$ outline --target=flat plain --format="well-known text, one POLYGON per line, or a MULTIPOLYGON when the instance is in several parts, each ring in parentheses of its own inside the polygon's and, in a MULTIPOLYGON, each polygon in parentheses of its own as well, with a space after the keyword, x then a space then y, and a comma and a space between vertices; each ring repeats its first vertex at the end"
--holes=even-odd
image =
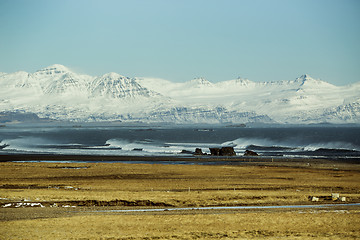
MULTIPOLYGON (((360 164, 308 159, 301 161, 286 160, 273 162, 267 160, 239 159, 237 164, 221 164, 227 161, 217 158, 217 165, 141 164, 115 162, 107 163, 95 162, 80 163, 70 162, 0 162, 0 203, 1 239, 247 239, 251 238, 284 239, 360 239, 360 207, 339 205, 346 203, 360 203, 360 164), (335 207, 262 209, 239 209, 193 210, 146 212, 121 212, 117 210, 146 209, 188 208, 218 206, 273 206, 335 204, 335 207), (331 198, 332 194, 339 195, 337 200, 331 198)), ((150 162, 155 159, 144 158, 150 162)))

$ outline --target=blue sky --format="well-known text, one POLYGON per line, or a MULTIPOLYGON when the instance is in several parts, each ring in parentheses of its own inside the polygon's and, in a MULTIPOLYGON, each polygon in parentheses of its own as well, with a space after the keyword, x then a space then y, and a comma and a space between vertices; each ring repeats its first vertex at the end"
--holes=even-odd
POLYGON ((201 76, 213 82, 234 79, 239 76, 254 81, 267 81, 292 80, 305 73, 336 85, 344 85, 360 81, 360 1, 356 0, 129 0, 64 0, 60 1, 46 0, 0 0, 0 72, 14 72, 20 70, 31 72, 56 63, 65 65, 77 72, 92 75, 101 75, 108 72, 115 72, 130 77, 141 76, 162 78, 177 82, 182 82, 201 76))

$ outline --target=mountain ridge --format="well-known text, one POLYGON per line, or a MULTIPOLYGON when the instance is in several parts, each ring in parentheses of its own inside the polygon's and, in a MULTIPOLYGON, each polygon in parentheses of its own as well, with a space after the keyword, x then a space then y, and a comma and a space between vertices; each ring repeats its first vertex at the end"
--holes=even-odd
POLYGON ((239 123, 249 122, 284 123, 318 123, 322 122, 343 123, 360 123, 360 82, 345 86, 336 86, 305 74, 293 80, 286 80, 274 82, 254 82, 247 79, 240 78, 213 83, 203 78, 197 78, 181 83, 175 83, 165 79, 153 78, 126 77, 114 72, 107 73, 100 76, 93 76, 75 73, 65 66, 59 64, 55 64, 32 73, 22 71, 0 74, 0 112, 23 111, 37 114, 41 117, 63 120, 84 121, 104 121, 109 120, 157 122, 192 123, 222 123, 226 122, 239 123))

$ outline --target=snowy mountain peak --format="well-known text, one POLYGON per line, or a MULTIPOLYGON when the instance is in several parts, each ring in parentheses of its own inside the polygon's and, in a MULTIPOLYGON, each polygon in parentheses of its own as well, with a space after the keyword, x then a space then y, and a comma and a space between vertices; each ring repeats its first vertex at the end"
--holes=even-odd
POLYGON ((296 79, 303 80, 314 79, 308 74, 304 74, 298 78, 296 79))
POLYGON ((131 79, 128 77, 126 77, 114 72, 109 72, 111 73, 107 73, 103 75, 102 74, 102 78, 107 79, 131 79))
POLYGON ((310 76, 311 75, 305 74, 303 75, 302 75, 299 77, 295 79, 295 82, 302 84, 303 84, 308 81, 317 81, 310 76))
POLYGON ((221 82, 216 83, 217 86, 221 88, 225 88, 224 87, 228 90, 226 91, 231 91, 241 89, 246 89, 247 87, 251 87, 256 85, 255 83, 247 79, 246 79, 239 77, 238 78, 233 80, 229 80, 221 82))
POLYGON ((238 77, 234 82, 238 85, 245 86, 250 85, 248 84, 253 83, 249 80, 244 78, 238 77))
POLYGON ((202 77, 198 77, 200 78, 195 78, 192 80, 188 82, 192 85, 195 85, 197 87, 210 86, 214 85, 206 79, 202 77))
POLYGON ((71 72, 68 68, 60 64, 56 64, 49 66, 45 68, 39 70, 35 73, 42 74, 52 75, 55 74, 62 74, 71 72))
MULTIPOLYGON (((20 88, 30 88, 38 84, 36 82, 35 80, 32 75, 32 74, 22 71, 18 71, 18 72, 7 74, 0 76, 0 84, 4 87, 9 88, 13 87, 17 88, 17 91, 20 88)), ((1 85, 0 87, 1 89, 1 85)))
POLYGON ((309 88, 316 88, 322 86, 320 87, 325 87, 334 88, 335 86, 327 82, 317 79, 312 78, 310 75, 306 74, 305 74, 301 76, 297 78, 296 77, 295 83, 299 83, 300 84, 299 87, 302 88, 304 87, 309 88))
POLYGON ((57 79, 48 83, 47 87, 44 89, 44 93, 49 94, 69 94, 80 93, 85 85, 85 84, 80 77, 79 79, 75 74, 67 72, 57 79))
POLYGON ((111 72, 97 78, 92 82, 91 90, 92 96, 104 96, 112 98, 126 98, 128 97, 133 98, 139 96, 147 97, 156 95, 156 93, 150 91, 146 88, 142 87, 134 78, 125 77, 117 73, 111 72))

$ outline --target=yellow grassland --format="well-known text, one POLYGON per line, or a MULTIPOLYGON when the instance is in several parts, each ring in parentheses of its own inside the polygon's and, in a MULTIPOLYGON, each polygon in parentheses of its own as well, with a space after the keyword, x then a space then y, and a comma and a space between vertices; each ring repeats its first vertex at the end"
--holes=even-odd
MULTIPOLYGON (((311 204, 308 196, 327 196, 335 192, 346 197, 347 202, 360 202, 360 167, 356 164, 339 164, 303 165, 279 164, 226 166, 176 165, 105 163, 26 163, 6 162, 0 164, 0 203, 19 202, 26 200, 32 202, 49 202, 91 200, 111 201, 117 199, 129 201, 149 200, 155 203, 162 203, 177 207, 210 206, 266 205, 311 204)), ((84 208, 60 209, 55 214, 47 208, 32 209, 20 208, 14 209, 0 208, 1 218, 0 239, 7 239, 225 239, 245 239, 249 238, 284 239, 353 239, 360 238, 360 212, 358 208, 342 210, 301 210, 207 211, 189 211, 154 213, 107 213, 91 212, 84 208)), ((127 207, 118 206, 122 209, 127 207)))

